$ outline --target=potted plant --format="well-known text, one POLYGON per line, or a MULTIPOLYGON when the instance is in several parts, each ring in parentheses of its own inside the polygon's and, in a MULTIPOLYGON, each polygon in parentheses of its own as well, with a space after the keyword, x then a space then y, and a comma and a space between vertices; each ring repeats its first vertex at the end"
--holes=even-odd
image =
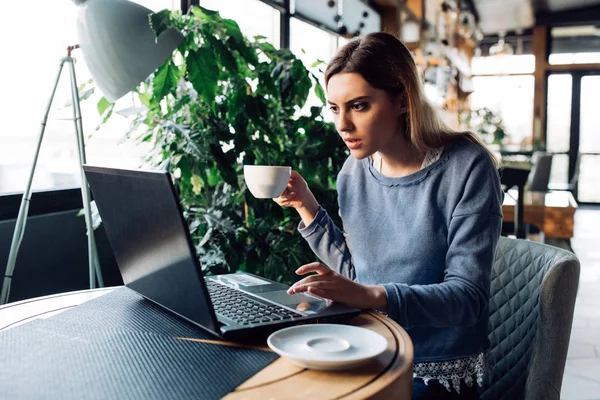
POLYGON ((485 107, 474 110, 468 111, 465 114, 464 121, 468 128, 477 134, 481 136, 486 143, 502 146, 506 134, 503 122, 501 117, 490 109, 485 107))
MULTIPOLYGON (((243 164, 288 165, 303 175, 319 200, 335 216, 337 212, 335 178, 348 154, 332 123, 325 122, 322 115, 325 102, 324 91, 317 79, 288 49, 277 49, 261 37, 249 39, 243 36, 236 21, 222 18, 219 13, 199 7, 192 7, 186 15, 166 10, 150 15, 150 23, 158 37, 167 28, 177 28, 185 38, 172 56, 135 91, 144 108, 134 119, 128 135, 133 140, 151 143, 152 150, 147 157, 148 164, 171 171, 188 219, 191 233, 203 267, 209 273, 220 273, 243 270, 287 283, 295 278, 293 271, 302 264, 314 261, 315 257, 306 243, 295 231, 300 218, 293 210, 283 209, 272 201, 255 199, 246 189, 243 177, 243 164), (300 111, 312 89, 323 103, 310 109, 310 115, 302 115, 300 111)), ((105 120, 111 117, 114 106, 103 98, 97 105, 105 120)))

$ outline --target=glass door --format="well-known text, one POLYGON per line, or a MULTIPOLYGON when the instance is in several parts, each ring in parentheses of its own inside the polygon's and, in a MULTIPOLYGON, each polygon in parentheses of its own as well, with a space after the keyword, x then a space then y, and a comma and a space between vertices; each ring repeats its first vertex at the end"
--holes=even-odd
POLYGON ((585 203, 600 203, 600 109, 598 106, 598 93, 600 93, 600 74, 594 75, 585 75, 581 77, 580 111, 579 130, 579 138, 580 170, 578 182, 578 201, 585 203))
POLYGON ((598 112, 597 95, 600 91, 600 71, 573 71, 569 72, 549 74, 547 82, 547 115, 546 150, 554 154, 550 182, 550 186, 565 186, 570 183, 577 182, 576 189, 574 193, 578 203, 600 203, 600 112, 598 112))
POLYGON ((571 74, 566 73, 562 74, 552 74, 548 76, 547 87, 548 88, 547 97, 546 150, 554 154, 552 160, 552 167, 550 181, 550 186, 554 185, 565 186, 569 181, 569 160, 571 152, 571 145, 570 141, 571 133, 571 116, 572 100, 573 78, 571 74))

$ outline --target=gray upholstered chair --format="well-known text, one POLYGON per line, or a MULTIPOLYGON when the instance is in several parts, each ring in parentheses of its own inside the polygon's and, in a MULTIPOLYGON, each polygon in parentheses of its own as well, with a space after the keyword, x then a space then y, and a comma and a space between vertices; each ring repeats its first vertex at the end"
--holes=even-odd
POLYGON ((491 343, 492 371, 490 380, 482 392, 481 399, 559 399, 562 380, 569 342, 580 269, 579 261, 573 253, 554 247, 524 240, 501 237, 496 250, 492 274, 490 307, 489 336, 491 343))
POLYGON ((535 151, 532 156, 532 160, 533 166, 529 174, 526 186, 526 190, 530 191, 547 192, 549 183, 552 166, 553 156, 552 154, 539 151, 535 151))

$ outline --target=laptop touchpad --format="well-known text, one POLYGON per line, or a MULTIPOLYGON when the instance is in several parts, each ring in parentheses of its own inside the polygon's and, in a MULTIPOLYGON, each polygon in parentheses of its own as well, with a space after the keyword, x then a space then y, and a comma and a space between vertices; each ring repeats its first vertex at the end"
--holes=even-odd
POLYGON ((289 307, 299 312, 309 314, 315 314, 325 309, 328 305, 328 301, 323 299, 301 293, 291 294, 293 295, 288 294, 286 290, 277 290, 260 294, 259 296, 266 299, 280 304, 284 306, 289 307))

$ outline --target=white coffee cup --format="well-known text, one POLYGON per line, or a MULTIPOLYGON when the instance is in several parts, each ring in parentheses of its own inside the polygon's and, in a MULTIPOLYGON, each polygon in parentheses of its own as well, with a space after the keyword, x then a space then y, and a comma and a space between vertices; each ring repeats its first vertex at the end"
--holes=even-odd
POLYGON ((275 166, 253 165, 244 165, 244 177, 248 188, 254 197, 259 198, 277 198, 283 193, 289 181, 291 174, 291 167, 287 166, 275 166))

